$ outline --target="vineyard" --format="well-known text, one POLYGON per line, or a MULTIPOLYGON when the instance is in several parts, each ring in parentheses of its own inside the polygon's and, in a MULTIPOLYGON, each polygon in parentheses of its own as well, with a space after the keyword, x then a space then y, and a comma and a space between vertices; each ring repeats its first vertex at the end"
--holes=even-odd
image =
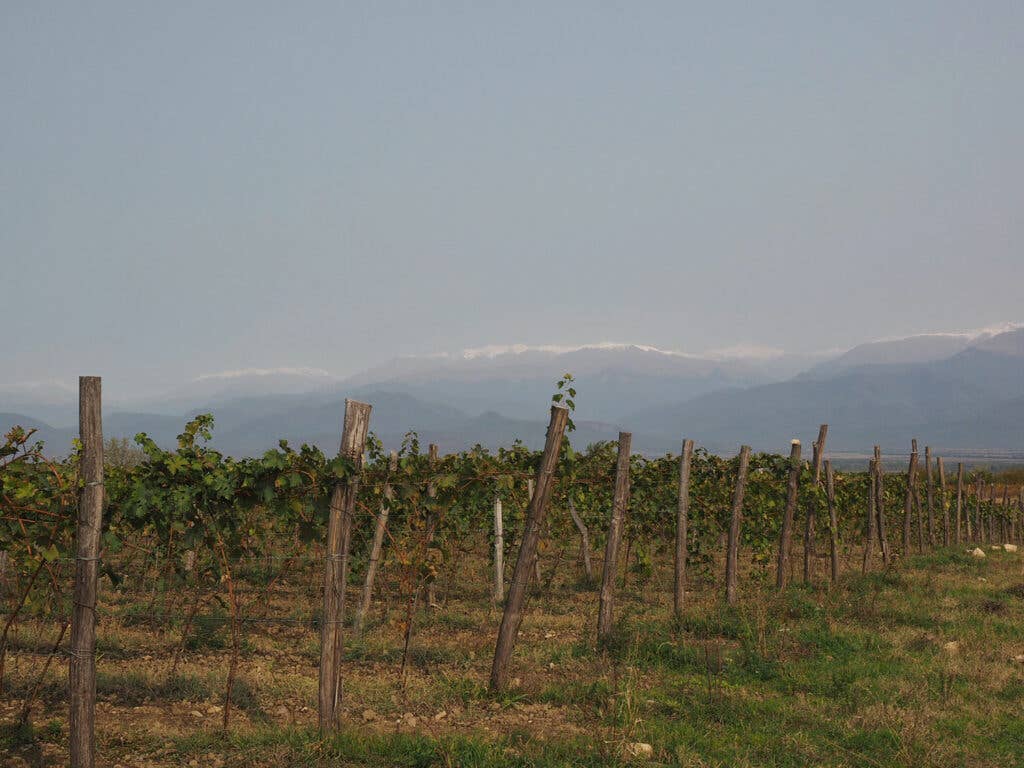
POLYGON ((859 471, 838 471, 829 460, 825 425, 806 456, 796 439, 783 455, 753 453, 743 445, 735 458, 718 457, 682 439, 680 455, 644 456, 630 452, 630 436, 587 446, 572 445, 573 380, 558 381, 544 451, 512 446, 442 455, 411 432, 399 447, 384 446, 373 436, 370 406, 348 402, 337 456, 285 443, 259 457, 232 459, 211 447, 214 419, 202 415, 187 423, 171 451, 140 434, 134 450, 103 453, 102 433, 82 436, 69 457, 55 460, 28 430, 12 429, 0 449, 1 746, 13 765, 93 765, 143 765, 614 765, 629 761, 676 765, 903 765, 1016 765, 1024 735, 1016 716, 1024 682, 1024 574, 1015 547, 1024 544, 1024 491, 983 471, 947 466, 928 450, 897 457, 877 455, 859 471), (89 545, 89 513, 103 518, 89 545))

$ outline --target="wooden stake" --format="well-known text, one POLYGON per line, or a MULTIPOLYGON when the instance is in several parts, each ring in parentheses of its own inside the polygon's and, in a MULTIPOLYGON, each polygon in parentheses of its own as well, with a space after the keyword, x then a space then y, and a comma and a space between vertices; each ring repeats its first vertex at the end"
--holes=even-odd
POLYGON ((954 538, 955 544, 961 545, 961 528, 963 512, 964 496, 964 464, 958 461, 956 500, 956 505, 954 538))
POLYGON ((620 432, 619 436, 612 508, 607 538, 599 605, 597 638, 600 645, 610 640, 613 629, 613 609, 615 584, 618 567, 618 553, 623 533, 625 512, 628 505, 630 489, 629 462, 630 464, 631 434, 626 432, 620 432))
POLYGON ((939 477, 939 501, 943 522, 943 545, 947 547, 951 544, 950 529, 949 509, 946 489, 944 466, 942 457, 937 457, 937 465, 939 477))
POLYGON ((926 475, 926 502, 928 521, 928 538, 930 547, 934 548, 936 544, 935 526, 933 500, 934 492, 934 480, 932 470, 932 456, 930 447, 926 446, 925 451, 926 475))
POLYGON ((369 404, 346 399, 341 445, 339 454, 352 462, 355 473, 335 485, 330 503, 325 561, 325 581, 318 697, 319 727, 322 733, 339 727, 338 710, 342 692, 341 665, 343 654, 343 639, 342 624, 344 615, 347 569, 352 523, 371 409, 369 404))
POLYGON ((70 763, 73 768, 92 768, 95 764, 95 699, 96 695, 95 636, 99 551, 104 499, 104 489, 101 378, 85 376, 79 379, 79 413, 82 448, 79 473, 83 486, 80 492, 76 536, 76 566, 69 655, 69 701, 70 763))
MULTIPOLYGON (((535 553, 533 565, 533 576, 536 589, 540 590, 542 578, 539 561, 540 553, 540 538, 538 541, 538 547, 535 553)), ((528 505, 533 496, 535 487, 533 478, 527 479, 528 505)), ((541 531, 541 539, 543 536, 543 525, 541 531)))
POLYGON ((494 503, 494 601, 497 605, 504 597, 504 569, 503 552, 504 548, 503 525, 503 510, 501 496, 496 494, 494 503))
POLYGON ((580 546, 585 576, 588 584, 593 582, 593 575, 588 528, 576 510, 573 498, 570 493, 568 504, 570 515, 581 537, 581 546, 580 546))
POLYGON ((740 448, 737 478, 733 496, 726 562, 726 603, 733 606, 737 600, 738 558, 738 548, 740 532, 742 521, 742 510, 749 467, 750 447, 745 445, 740 448))
POLYGON ((917 477, 917 473, 915 473, 915 480, 910 489, 912 493, 913 501, 917 522, 917 534, 918 552, 922 555, 924 551, 925 531, 925 525, 922 513, 922 506, 920 497, 919 484, 917 477))
POLYGON ((1009 543, 1007 527, 1009 504, 1008 486, 1004 483, 1003 490, 1003 505, 1000 514, 1000 521, 1001 543, 1009 543))
POLYGON ((839 552, 837 512, 835 502, 835 493, 833 469, 830 461, 826 460, 824 464, 826 481, 826 496, 829 516, 831 571, 831 583, 837 582, 839 574, 839 552))
POLYGON ((995 517, 996 513, 996 485, 993 481, 989 487, 989 501, 988 526, 988 539, 991 544, 997 543, 996 540, 995 517))
POLYGON ((780 541, 777 563, 777 572, 776 587, 780 590, 785 587, 787 579, 786 571, 789 562, 794 512, 797 504, 798 496, 801 448, 801 443, 797 438, 791 441, 790 468, 787 487, 787 495, 782 522, 780 541))
MULTIPOLYGON (((426 550, 430 550, 439 520, 438 513, 431 502, 428 512, 426 533, 427 537, 426 550)), ((427 583, 427 608, 438 608, 436 597, 436 578, 431 578, 427 583)), ((428 459, 432 475, 439 460, 439 447, 435 444, 428 444, 428 459)), ((437 492, 435 484, 431 480, 427 487, 427 496, 432 502, 436 497, 437 492)))
MULTIPOLYGON (((384 498, 378 513, 370 551, 361 602, 354 620, 353 633, 357 637, 362 633, 365 617, 369 610, 371 604, 374 581, 377 572, 385 534, 390 511, 390 504, 393 499, 393 492, 390 482, 386 482, 383 491, 384 498)), ((393 475, 397 471, 398 459, 396 452, 391 450, 389 460, 389 473, 393 475)))
MULTIPOLYGON (((804 541, 803 576, 805 582, 810 582, 812 577, 812 569, 815 552, 815 531, 818 496, 814 494, 807 505, 804 541)), ((821 469, 828 429, 828 424, 821 424, 819 430, 818 440, 813 444, 813 457, 812 462, 813 482, 815 491, 821 487, 821 469)))
POLYGON ((877 531, 884 565, 888 566, 891 561, 891 553, 887 533, 887 526, 885 514, 884 491, 884 468, 879 445, 874 447, 876 461, 875 465, 876 483, 876 501, 877 531))
POLYGON ((502 690, 505 686, 508 673, 508 666, 521 622, 526 593, 546 506, 552 492, 556 467, 568 417, 568 409, 560 406, 552 406, 546 441, 536 480, 536 490, 531 499, 526 516, 522 541, 511 580, 496 644, 490 679, 491 690, 502 690))
POLYGON ((678 618, 682 617, 685 601, 686 569, 688 553, 688 520, 691 464, 694 445, 694 440, 684 439, 681 450, 675 545, 674 572, 674 615, 678 618))
POLYGON ((906 557, 909 553, 910 547, 911 523, 913 508, 913 490, 916 479, 917 464, 918 458, 917 445, 917 441, 915 438, 912 442, 912 450, 909 462, 907 474, 907 487, 905 499, 904 510, 902 538, 903 556, 906 557))
POLYGON ((868 489, 867 496, 867 521, 862 566, 862 574, 866 574, 872 565, 876 523, 876 514, 875 505, 877 496, 876 460, 870 459, 867 480, 868 489))
POLYGON ((984 545, 986 543, 987 535, 986 519, 987 509, 985 503, 985 496, 987 485, 983 480, 981 484, 981 489, 979 493, 978 508, 977 535, 980 543, 984 545))

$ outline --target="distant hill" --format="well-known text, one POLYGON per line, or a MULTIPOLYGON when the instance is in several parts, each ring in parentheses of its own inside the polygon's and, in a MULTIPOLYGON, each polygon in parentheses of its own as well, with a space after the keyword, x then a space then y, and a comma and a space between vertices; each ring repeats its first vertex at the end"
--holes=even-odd
POLYGON ((946 359, 924 363, 856 366, 831 377, 799 377, 787 382, 708 394, 664 407, 645 408, 623 415, 620 420, 641 432, 665 436, 684 433, 722 450, 741 441, 766 450, 780 450, 792 437, 812 438, 819 422, 830 423, 830 446, 838 450, 865 450, 874 444, 903 450, 913 436, 946 448, 1024 449, 1024 411, 1021 407, 1024 383, 1024 331, 1015 331, 986 341, 984 346, 970 347, 946 359))
MULTIPOLYGON (((371 428, 389 448, 397 447, 406 431, 417 431, 422 443, 436 442, 445 450, 465 449, 479 443, 492 448, 520 439, 534 448, 543 443, 548 408, 555 381, 567 370, 577 377, 576 446, 615 438, 620 427, 632 432, 635 449, 649 454, 677 449, 684 435, 711 449, 731 454, 741 442, 762 450, 783 451, 793 436, 812 440, 820 423, 829 422, 831 449, 862 453, 876 444, 903 452, 912 436, 943 449, 1021 451, 1024 443, 1024 328, 999 333, 933 334, 861 345, 829 361, 797 372, 798 359, 777 355, 683 355, 637 345, 594 345, 577 348, 490 348, 453 356, 399 359, 341 382, 314 370, 242 371, 208 377, 176 390, 165 399, 107 406, 103 430, 108 437, 128 437, 144 431, 162 445, 171 447, 189 416, 210 411, 215 416, 214 445, 232 455, 254 455, 276 446, 279 439, 316 444, 331 453, 338 448, 345 396, 372 402, 371 428)), ((0 393, 0 429, 18 423, 35 427, 54 453, 65 453, 78 429, 64 390, 48 390, 38 412, 25 403, 26 392, 0 393)))
POLYGON ((346 380, 345 388, 372 386, 394 392, 402 392, 424 401, 442 403, 470 413, 493 411, 515 418, 535 418, 538 406, 548 401, 555 381, 565 372, 571 372, 577 380, 579 419, 605 421, 622 412, 631 403, 670 403, 728 387, 750 386, 792 376, 807 359, 778 355, 767 358, 684 355, 638 345, 592 345, 569 350, 529 349, 471 352, 465 355, 399 359, 346 380))

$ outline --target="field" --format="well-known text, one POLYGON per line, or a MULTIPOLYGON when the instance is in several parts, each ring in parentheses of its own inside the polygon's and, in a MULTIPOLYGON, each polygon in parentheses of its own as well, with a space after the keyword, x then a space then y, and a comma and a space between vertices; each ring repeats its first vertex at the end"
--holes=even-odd
MULTIPOLYGON (((596 592, 566 570, 545 592, 532 596, 513 662, 514 680, 506 693, 490 694, 486 685, 500 611, 490 604, 486 561, 465 560, 461 571, 438 584, 439 607, 419 610, 407 674, 402 678, 403 610, 381 606, 362 639, 348 643, 344 671, 343 729, 338 736, 321 740, 315 727, 319 633, 309 626, 254 623, 244 629, 230 729, 221 729, 224 682, 230 653, 225 621, 205 609, 176 672, 170 670, 181 632, 147 627, 136 615, 150 596, 144 584, 128 585, 104 597, 99 628, 97 732, 101 764, 112 766, 299 766, 314 765, 392 766, 621 765, 634 742, 650 743, 654 755, 637 760, 650 765, 710 766, 953 766, 1024 765, 1024 720, 1020 716, 1024 684, 1024 644, 1024 562, 1017 553, 991 551, 983 561, 952 549, 910 558, 883 571, 845 576, 833 587, 792 585, 779 595, 761 571, 745 572, 738 605, 728 609, 711 579, 694 584, 683 620, 671 618, 671 571, 659 566, 645 583, 628 586, 619 593, 619 620, 612 643, 599 652, 595 644, 596 592)), ((30 727, 4 726, 5 766, 67 764, 63 659, 45 675, 30 727)), ((17 722, 21 701, 45 662, 59 627, 51 623, 25 622, 12 641, 1 715, 5 723, 17 722)), ((311 589, 299 576, 278 582, 269 601, 275 613, 285 616, 311 589)))

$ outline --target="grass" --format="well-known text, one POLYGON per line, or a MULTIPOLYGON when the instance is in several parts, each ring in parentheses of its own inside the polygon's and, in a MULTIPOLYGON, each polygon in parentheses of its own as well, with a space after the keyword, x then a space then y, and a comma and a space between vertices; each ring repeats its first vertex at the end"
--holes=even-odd
MULTIPOLYGON (((740 605, 724 607, 717 589, 696 589, 681 619, 670 618, 667 562, 642 593, 621 594, 613 638, 600 649, 594 643, 596 595, 573 587, 579 577, 567 566, 557 594, 535 599, 524 622, 513 662, 513 685, 498 695, 487 690, 487 677, 499 614, 490 604, 484 579, 479 592, 451 590, 444 609, 419 613, 405 677, 400 677, 403 625, 392 616, 375 617, 365 636, 347 647, 342 732, 324 739, 315 731, 316 633, 308 625, 250 631, 233 693, 235 712, 229 731, 219 729, 228 651, 206 638, 187 649, 180 671, 171 677, 167 661, 180 639, 180 632, 158 633, 122 600, 126 620, 105 623, 111 656, 100 658, 98 680, 98 740, 105 763, 126 765, 293 766, 608 766, 624 764, 623 747, 632 742, 649 742, 655 751, 651 766, 1024 766, 1023 666, 1012 659, 1024 651, 1024 557, 995 551, 982 561, 948 550, 915 556, 887 571, 844 576, 836 586, 794 584, 778 595, 764 579, 749 578, 742 584, 740 605)), ((0 750, 33 765, 58 765, 65 761, 62 671, 56 663, 41 689, 35 727, 7 725, 0 732, 0 750)), ((32 687, 53 627, 24 625, 11 649, 2 722, 14 723, 18 698, 32 687)), ((276 600, 283 616, 296 605, 286 590, 276 600)))

